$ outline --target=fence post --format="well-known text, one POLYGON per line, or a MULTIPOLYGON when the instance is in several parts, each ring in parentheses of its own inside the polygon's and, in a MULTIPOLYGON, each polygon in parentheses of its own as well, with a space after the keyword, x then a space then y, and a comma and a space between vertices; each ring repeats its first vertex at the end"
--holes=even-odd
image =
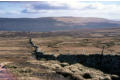
POLYGON ((104 47, 103 45, 101 54, 103 57, 104 53, 104 50, 105 46, 104 47))
POLYGON ((103 60, 103 58, 105 46, 104 47, 103 45, 102 50, 100 57, 100 68, 102 68, 103 60))
POLYGON ((32 46, 32 38, 30 36, 29 41, 29 42, 32 46))

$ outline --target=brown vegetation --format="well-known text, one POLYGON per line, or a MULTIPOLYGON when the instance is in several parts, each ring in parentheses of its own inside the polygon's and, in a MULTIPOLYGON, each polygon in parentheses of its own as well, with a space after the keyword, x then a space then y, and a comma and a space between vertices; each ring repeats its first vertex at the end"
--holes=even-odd
POLYGON ((39 79, 38 80, 42 79, 46 80, 53 79, 51 80, 70 79, 76 79, 74 80, 81 79, 90 79, 95 80, 102 79, 119 79, 120 74, 119 67, 119 60, 120 56, 119 55, 120 51, 119 50, 120 46, 119 31, 115 29, 110 29, 112 30, 100 30, 92 31, 88 33, 80 32, 81 31, 71 32, 66 31, 59 33, 61 32, 54 32, 38 33, 32 32, 34 33, 24 32, 25 33, 17 32, 0 32, 0 62, 3 66, 11 71, 17 78, 18 79, 33 79, 39 79), (33 53, 34 49, 30 44, 29 41, 29 37, 31 37, 34 44, 39 47, 37 53, 33 53), (104 55, 101 56, 102 48, 104 46, 105 46, 104 55), (34 54, 38 54, 37 56, 34 54), (37 58, 38 60, 35 59, 37 58))

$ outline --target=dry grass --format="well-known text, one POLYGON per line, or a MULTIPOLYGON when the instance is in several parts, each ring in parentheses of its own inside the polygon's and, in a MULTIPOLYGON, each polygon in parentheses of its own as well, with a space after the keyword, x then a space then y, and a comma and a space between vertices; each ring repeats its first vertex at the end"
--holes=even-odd
POLYGON ((47 69, 47 68, 35 63, 36 61, 37 60, 33 57, 32 56, 33 49, 29 43, 29 39, 25 37, 21 37, 7 38, 4 37, 3 39, 1 36, 0 41, 0 64, 4 67, 6 68, 17 77, 18 80, 39 80, 43 79, 41 80, 54 79, 65 79, 64 77, 57 74, 51 70, 47 69), (32 62, 33 60, 34 62, 34 63, 32 62))
POLYGON ((39 50, 43 51, 42 52, 50 54, 50 53, 53 54, 101 54, 102 48, 102 44, 100 43, 110 43, 111 41, 115 43, 115 45, 112 45, 108 47, 106 47, 104 53, 107 54, 118 54, 120 52, 119 49, 120 45, 116 44, 119 42, 120 42, 120 41, 117 41, 113 38, 98 38, 100 39, 96 38, 83 38, 75 37, 77 38, 71 37, 65 37, 67 36, 63 37, 59 36, 57 37, 41 38, 34 38, 33 41, 34 41, 36 45, 40 47, 39 50))
MULTIPOLYGON (((65 62, 61 62, 57 60, 48 60, 44 58, 37 60, 33 57, 32 58, 32 53, 33 49, 29 43, 28 37, 23 36, 15 35, 15 32, 13 33, 15 37, 1 37, 0 40, 0 63, 5 67, 11 71, 15 76, 16 74, 17 79, 24 80, 38 80, 45 79, 43 80, 69 79, 111 79, 110 76, 110 74, 107 74, 99 70, 94 68, 88 67, 80 63, 77 63, 69 64, 65 62), (57 71, 60 70, 61 72, 57 71)), ((79 37, 71 36, 50 36, 48 37, 36 37, 32 38, 33 42, 39 47, 39 50, 46 54, 52 54, 53 56, 57 54, 71 55, 80 54, 88 55, 93 54, 101 54, 101 43, 111 43, 112 40, 115 44, 113 46, 113 44, 109 47, 105 48, 104 54, 119 54, 120 42, 120 40, 115 37, 110 37, 94 38, 90 37, 88 38, 77 36, 79 37)), ((91 34, 95 37, 95 36, 98 37, 103 36, 105 35, 95 34, 91 34)), ((12 33, 9 32, 9 33, 0 32, 2 35, 3 33, 6 35, 12 35, 12 33)), ((69 58, 67 57, 69 61, 71 61, 71 57, 69 58)), ((72 58, 73 62, 77 59, 72 58)), ((39 32, 37 35, 40 34, 39 32)), ((66 59, 65 59, 63 60, 68 60, 66 59)), ((88 61, 89 63, 89 58, 88 61)))

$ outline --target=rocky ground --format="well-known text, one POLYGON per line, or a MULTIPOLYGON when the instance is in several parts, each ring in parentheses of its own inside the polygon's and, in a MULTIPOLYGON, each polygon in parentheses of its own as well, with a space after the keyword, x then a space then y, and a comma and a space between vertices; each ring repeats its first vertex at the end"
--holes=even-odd
POLYGON ((33 60, 35 61, 30 60, 30 62, 34 64, 38 64, 46 68, 47 68, 54 73, 56 73, 65 77, 65 79, 80 80, 87 80, 85 79, 92 80, 106 80, 117 79, 120 77, 117 75, 111 74, 113 75, 105 73, 99 70, 93 68, 87 67, 79 63, 73 64, 71 64, 71 65, 65 62, 62 63, 54 60, 50 60, 48 61, 44 59, 42 59, 38 61, 36 60, 37 61, 33 60))

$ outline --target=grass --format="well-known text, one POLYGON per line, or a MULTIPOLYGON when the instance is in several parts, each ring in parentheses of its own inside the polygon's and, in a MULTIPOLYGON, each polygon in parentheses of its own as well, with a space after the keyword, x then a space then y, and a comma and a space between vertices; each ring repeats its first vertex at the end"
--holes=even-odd
POLYGON ((40 47, 40 50, 44 52, 44 53, 53 54, 77 54, 75 53, 80 54, 96 54, 101 53, 102 48, 103 44, 106 46, 105 51, 104 53, 106 54, 110 54, 111 52, 111 51, 117 54, 119 51, 119 45, 116 43, 120 43, 117 41, 113 39, 115 38, 98 38, 100 39, 96 38, 81 38, 75 37, 77 38, 69 37, 69 40, 67 37, 59 36, 58 37, 42 38, 34 38, 33 40, 36 44, 36 45, 40 47), (90 48, 92 49, 89 49, 90 48))
MULTIPOLYGON (((96 61, 97 57, 86 60, 81 58, 82 62, 76 63, 77 59, 73 57, 77 57, 75 56, 71 56, 71 57, 68 55, 86 55, 97 54, 101 54, 101 43, 105 43, 106 47, 104 52, 106 55, 109 54, 116 54, 120 53, 119 49, 120 47, 119 42, 120 44, 120 39, 119 41, 118 37, 105 37, 104 32, 106 32, 107 31, 102 31, 102 36, 100 32, 96 34, 88 33, 89 35, 83 33, 79 35, 78 32, 75 35, 76 31, 74 34, 64 34, 64 33, 57 35, 53 34, 53 36, 51 35, 42 37, 39 35, 42 33, 35 33, 35 32, 30 35, 28 34, 30 33, 25 33, 21 35, 19 33, 15 32, 1 32, 0 35, 0 63, 17 77, 17 79, 22 80, 50 80, 71 79, 100 79, 100 77, 102 77, 101 79, 106 79, 104 78, 110 79, 106 77, 109 76, 111 76, 110 74, 107 74, 102 71, 97 69, 93 67, 85 66, 84 64, 91 64, 91 61, 93 61, 94 63, 91 65, 94 66, 95 62, 94 61, 96 61), (67 55, 61 58, 64 58, 62 59, 54 60, 50 58, 48 59, 43 58, 39 60, 36 60, 32 55, 33 49, 29 43, 29 36, 31 36, 34 43, 38 46, 40 51, 46 54, 56 56, 62 54, 67 55), (62 72, 58 72, 59 69, 62 72)), ((115 75, 113 76, 115 77, 112 76, 114 79, 116 76, 118 80, 119 76, 115 75)))
MULTIPOLYGON (((11 73, 16 76, 18 80, 39 80, 43 79, 41 80, 52 79, 65 79, 64 77, 59 75, 54 72, 52 71, 54 70, 50 70, 43 66, 39 64, 36 64, 37 61, 36 60, 32 55, 33 49, 29 43, 29 39, 26 37, 19 37, 9 38, 11 37, 7 38, 3 37, 3 39, 1 36, 0 41, 0 64, 3 65, 4 68, 8 69, 11 73), (34 64, 33 62, 34 60, 34 64), (43 75, 44 73, 44 77, 43 75)), ((41 59, 41 61, 45 62, 47 61, 43 59, 45 58, 41 59)))

